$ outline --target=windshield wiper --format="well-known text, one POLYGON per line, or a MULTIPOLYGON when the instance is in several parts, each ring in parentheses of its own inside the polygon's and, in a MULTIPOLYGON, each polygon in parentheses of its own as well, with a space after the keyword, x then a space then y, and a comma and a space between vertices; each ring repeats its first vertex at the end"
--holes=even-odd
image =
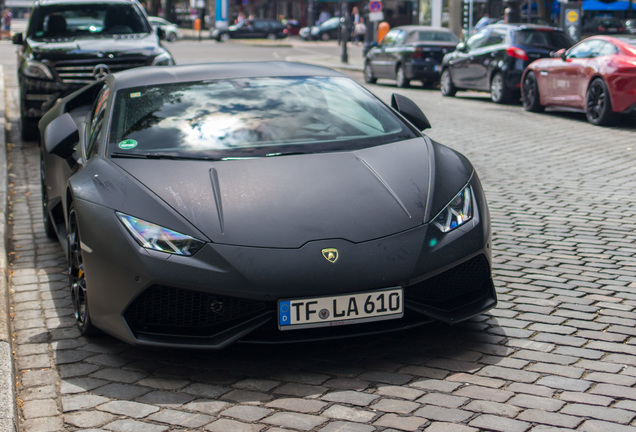
POLYGON ((195 160, 218 161, 224 159, 219 157, 205 156, 186 156, 170 154, 162 153, 132 153, 114 152, 110 154, 110 156, 116 158, 149 159, 153 159, 157 160, 161 159, 174 160, 195 160))

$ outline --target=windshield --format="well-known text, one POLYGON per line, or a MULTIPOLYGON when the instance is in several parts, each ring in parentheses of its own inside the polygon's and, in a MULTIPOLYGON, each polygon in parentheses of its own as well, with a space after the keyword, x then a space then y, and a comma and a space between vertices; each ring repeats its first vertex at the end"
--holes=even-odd
POLYGON ((128 155, 165 155, 179 157, 206 157, 218 159, 237 157, 256 157, 282 154, 350 150, 378 145, 417 136, 393 112, 360 86, 348 78, 334 77, 305 77, 273 78, 226 79, 217 81, 171 84, 124 89, 117 92, 109 141, 109 152, 128 155))
POLYGON ((72 38, 86 36, 143 33, 151 32, 146 21, 138 10, 132 4, 119 4, 97 3, 83 4, 79 3, 66 3, 35 8, 29 27, 29 36, 38 39, 72 38))

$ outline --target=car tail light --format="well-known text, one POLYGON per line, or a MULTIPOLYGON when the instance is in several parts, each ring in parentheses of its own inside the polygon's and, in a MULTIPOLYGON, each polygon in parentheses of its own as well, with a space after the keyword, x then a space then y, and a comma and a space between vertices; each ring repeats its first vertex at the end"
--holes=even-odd
POLYGON ((619 27, 618 30, 618 32, 625 32, 625 27, 619 27))
POLYGON ((420 59, 424 58, 424 54, 422 49, 417 47, 413 53, 412 58, 416 59, 420 59))
POLYGON ((603 32, 606 31, 606 28, 602 26, 599 26, 598 29, 599 32, 603 32))
POLYGON ((520 59, 525 61, 529 61, 529 57, 523 49, 516 47, 512 46, 514 47, 510 47, 506 48, 506 53, 510 56, 514 58, 520 59))

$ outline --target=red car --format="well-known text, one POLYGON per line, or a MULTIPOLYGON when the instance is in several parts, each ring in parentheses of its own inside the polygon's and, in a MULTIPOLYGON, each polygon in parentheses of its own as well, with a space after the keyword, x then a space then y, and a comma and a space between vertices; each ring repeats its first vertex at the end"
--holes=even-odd
POLYGON ((596 125, 609 125, 615 122, 620 115, 636 111, 636 36, 593 36, 585 39, 567 50, 559 50, 550 58, 540 59, 533 62, 526 68, 522 76, 522 96, 524 108, 528 111, 539 112, 546 107, 560 107, 584 111, 589 122, 596 125))

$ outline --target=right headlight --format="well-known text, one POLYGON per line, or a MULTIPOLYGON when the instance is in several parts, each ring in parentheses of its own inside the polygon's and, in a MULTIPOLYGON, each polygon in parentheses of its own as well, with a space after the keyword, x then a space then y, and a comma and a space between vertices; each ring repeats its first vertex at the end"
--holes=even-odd
POLYGON ((53 76, 51 72, 48 67, 44 64, 40 62, 32 60, 27 60, 24 64, 22 70, 24 75, 32 78, 45 79, 53 80, 53 76))
POLYGON ((472 188, 468 185, 459 193, 452 200, 433 220, 433 224, 441 231, 445 233, 449 232, 465 223, 471 219, 473 215, 473 198, 472 188))

